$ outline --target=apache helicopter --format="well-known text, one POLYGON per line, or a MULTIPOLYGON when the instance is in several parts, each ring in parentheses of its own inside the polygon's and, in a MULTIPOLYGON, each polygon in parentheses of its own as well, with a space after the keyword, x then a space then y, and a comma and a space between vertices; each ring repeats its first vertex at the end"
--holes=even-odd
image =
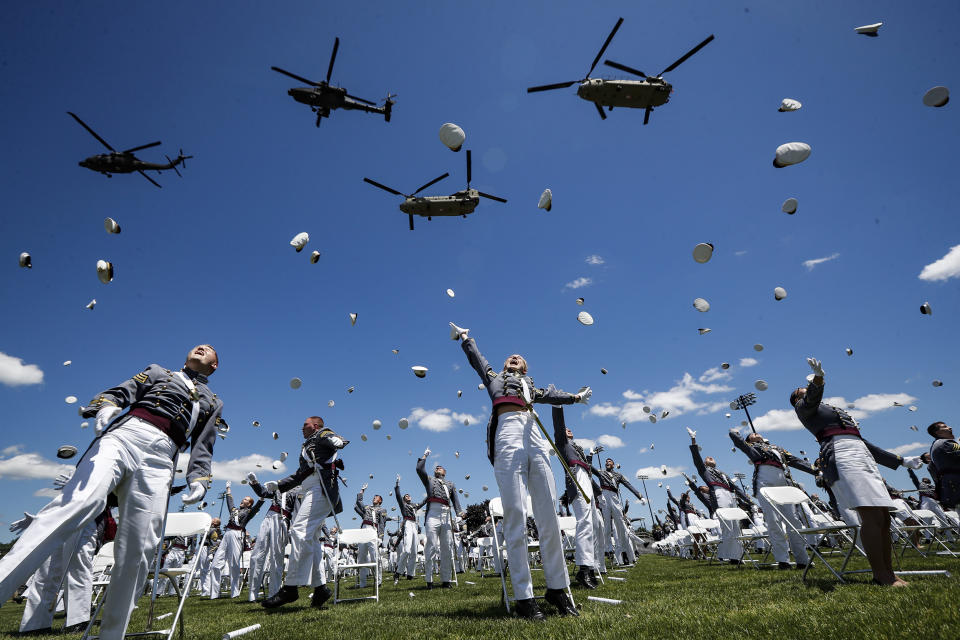
POLYGON ((408 215, 410 230, 414 230, 414 223, 413 216, 418 215, 431 220, 433 216, 462 216, 466 218, 468 214, 472 213, 480 202, 479 197, 483 197, 500 202, 507 203, 506 199, 484 193, 470 187, 472 175, 471 151, 467 150, 467 188, 448 196, 427 196, 415 197, 419 192, 449 176, 448 172, 425 184, 410 194, 405 194, 365 177, 363 181, 388 192, 407 198, 399 206, 400 210, 408 215))
POLYGON ((585 78, 566 82, 527 88, 528 93, 564 88, 580 83, 576 94, 583 99, 593 102, 601 118, 607 119, 602 107, 606 106, 611 111, 616 107, 643 108, 645 111, 643 125, 647 124, 653 109, 667 103, 673 87, 662 79, 662 74, 673 70, 714 39, 714 35, 711 35, 661 72, 655 76, 648 76, 641 71, 606 59, 605 65, 643 77, 643 81, 629 80, 612 80, 589 77, 622 23, 624 18, 620 18, 595 58, 585 78))
POLYGON ((118 152, 77 116, 71 112, 66 112, 72 117, 94 137, 102 144, 112 152, 108 154, 98 154, 87 158, 79 163, 79 165, 102 174, 109 178, 115 173, 131 173, 135 171, 139 173, 158 188, 163 188, 158 183, 144 173, 144 170, 153 170, 160 171, 172 169, 182 177, 176 166, 181 164, 185 167, 185 160, 194 157, 183 155, 182 148, 176 159, 172 160, 167 156, 168 164, 160 164, 145 162, 137 158, 132 152, 160 145, 161 141, 157 141, 118 152))
POLYGON ((386 122, 390 122, 392 107, 395 103, 392 99, 396 94, 388 94, 383 106, 379 107, 374 102, 348 94, 346 89, 329 85, 334 64, 339 46, 339 38, 336 37, 325 80, 318 83, 302 77, 275 66, 270 67, 275 71, 312 86, 300 87, 289 89, 288 94, 297 102, 308 105, 317 114, 316 127, 320 126, 322 118, 329 117, 331 109, 343 108, 348 110, 355 109, 373 113, 383 114, 386 122))

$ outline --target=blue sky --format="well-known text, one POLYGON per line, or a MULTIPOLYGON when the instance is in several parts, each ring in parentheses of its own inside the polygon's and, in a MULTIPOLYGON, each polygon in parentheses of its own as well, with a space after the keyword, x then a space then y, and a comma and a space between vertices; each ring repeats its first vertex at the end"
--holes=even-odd
MULTIPOLYGON (((526 355, 536 382, 573 390, 591 384, 594 400, 567 413, 577 436, 622 445, 608 450, 629 478, 648 466, 692 471, 685 425, 727 472, 750 471, 742 454, 729 452, 727 402, 766 380, 753 412, 772 439, 794 451, 817 448, 807 432, 790 429, 788 394, 809 373, 804 357, 819 356, 827 372, 827 395, 857 404, 867 437, 882 446, 919 453, 930 421, 952 419, 960 256, 954 252, 930 280, 918 275, 960 243, 954 196, 957 107, 925 108, 920 98, 932 86, 960 87, 956 3, 668 3, 366 3, 329 9, 317 3, 208 3, 160 5, 107 3, 11 5, 0 32, 3 234, 0 394, 7 425, 0 440, 0 522, 45 504, 59 444, 86 447, 91 437, 65 396, 87 399, 155 362, 176 367, 193 344, 210 341, 222 357, 210 386, 224 399, 231 435, 217 444, 218 478, 213 489, 299 447, 302 418, 317 413, 347 437, 348 498, 364 481, 383 494, 402 473, 404 490, 418 495, 415 458, 429 445, 472 502, 497 494, 483 444, 489 402, 446 327, 449 320, 469 328, 492 363, 516 351, 526 355), (644 128, 641 111, 616 108, 605 122, 571 89, 527 95, 525 87, 581 78, 619 15, 626 19, 604 57, 648 71, 662 69, 712 32, 717 39, 669 75, 675 93, 644 128), (411 233, 395 197, 362 183, 364 175, 406 192, 449 170, 451 177, 427 191, 443 195, 464 187, 466 155, 446 150, 436 135, 444 121, 461 125, 474 158, 473 187, 509 199, 507 205, 485 200, 468 219, 419 220, 411 233), (342 39, 332 81, 371 101, 399 93, 391 124, 367 113, 337 111, 317 129, 311 111, 285 94, 296 82, 270 71, 271 64, 320 80, 336 36, 342 39), (164 146, 138 154, 155 162, 181 148, 193 156, 182 179, 165 172, 157 189, 135 174, 104 178, 76 165, 101 146, 65 114, 73 110, 118 149, 162 139, 164 146), (814 150, 807 162, 780 170, 770 166, 777 145, 805 141, 814 150), (690 252, 701 241, 717 247, 709 264, 696 264, 690 252), (115 280, 99 283, 94 266, 100 258, 114 262, 115 280), (878 39, 857 36, 854 26, 884 21, 878 39), (549 186, 555 197, 551 213, 536 208, 541 191, 549 186), (287 244, 301 230, 312 237, 303 254, 287 244), (644 404, 671 415, 652 425, 641 411, 644 404), (797 113, 776 112, 783 97, 804 103, 797 113), (106 215, 121 223, 120 236, 103 232, 106 215), (796 216, 779 211, 787 197, 799 198, 796 216), (32 253, 32 270, 15 266, 21 251, 32 253), (597 322, 585 328, 575 318, 585 308, 597 322), (697 296, 713 305, 706 314, 691 306, 697 296), (430 367, 425 380, 412 376, 411 365, 430 367), (935 314, 918 313, 927 300, 935 314)), ((663 508, 664 492, 648 481, 655 508, 663 508)), ((902 470, 885 474, 896 486, 910 485, 902 470)), ((625 77, 601 64, 593 76, 625 77)))

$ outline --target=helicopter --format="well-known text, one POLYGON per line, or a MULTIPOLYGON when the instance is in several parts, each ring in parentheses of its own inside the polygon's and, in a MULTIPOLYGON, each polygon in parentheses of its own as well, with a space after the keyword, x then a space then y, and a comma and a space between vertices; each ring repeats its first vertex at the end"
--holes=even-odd
POLYGON ((424 196, 416 197, 418 193, 449 176, 448 172, 425 184, 410 194, 405 194, 365 177, 364 182, 389 192, 407 198, 399 206, 400 210, 408 215, 410 231, 414 230, 414 215, 425 217, 429 220, 434 216, 462 216, 466 218, 468 214, 473 213, 480 201, 479 197, 483 197, 500 202, 507 203, 506 199, 484 193, 470 187, 472 172, 471 151, 467 150, 467 188, 448 196, 424 196))
POLYGON ((329 85, 334 64, 339 46, 339 38, 336 37, 325 80, 318 83, 289 72, 273 65, 272 70, 312 86, 291 88, 287 93, 297 102, 308 105, 317 114, 316 127, 320 126, 322 118, 329 117, 331 109, 343 108, 348 110, 355 109, 373 113, 383 114, 386 122, 390 121, 395 94, 388 94, 383 106, 378 107, 376 103, 347 93, 346 89, 329 85))
POLYGON ((672 85, 662 79, 662 75, 673 70, 692 56, 714 39, 712 34, 654 77, 648 76, 641 71, 613 61, 605 60, 605 65, 642 77, 643 81, 631 80, 612 80, 589 77, 624 20, 620 17, 595 59, 584 79, 527 88, 528 93, 564 88, 580 83, 576 94, 583 99, 593 102, 601 118, 607 119, 602 107, 607 107, 611 111, 616 107, 641 108, 645 109, 643 125, 648 124, 650 116, 654 108, 666 104, 672 92, 672 85))
POLYGON ((117 151, 74 113, 66 112, 72 117, 105 147, 109 149, 111 153, 91 156, 80 162, 79 165, 88 169, 101 173, 109 178, 115 173, 131 173, 135 171, 139 173, 158 188, 163 187, 147 175, 143 170, 153 170, 160 171, 172 169, 182 177, 176 166, 181 164, 185 167, 185 160, 194 157, 183 155, 182 148, 176 159, 172 160, 167 156, 168 164, 160 164, 145 162, 137 158, 133 152, 160 145, 160 140, 121 151, 117 151))

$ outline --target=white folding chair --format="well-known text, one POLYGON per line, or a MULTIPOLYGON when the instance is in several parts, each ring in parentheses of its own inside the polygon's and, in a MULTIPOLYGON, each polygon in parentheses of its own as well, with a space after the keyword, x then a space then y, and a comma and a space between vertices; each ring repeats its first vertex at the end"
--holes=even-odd
MULTIPOLYGON (((338 558, 334 566, 334 580, 335 584, 334 603, 363 600, 373 600, 379 602, 379 588, 381 580, 381 572, 379 560, 376 555, 371 562, 362 563, 356 562, 344 562, 338 558), (363 568, 372 569, 374 576, 374 595, 339 599, 340 579, 346 570, 358 570, 363 568)), ((358 529, 345 529, 337 532, 337 547, 339 548, 343 545, 358 545, 368 543, 379 544, 376 528, 370 527, 358 529)))
POLYGON ((92 603, 96 605, 100 597, 105 591, 106 586, 109 584, 111 571, 115 562, 114 553, 114 542, 111 541, 104 544, 95 556, 92 569, 93 583, 93 594, 92 603))
MULTIPOLYGON (((743 509, 736 507, 718 508, 714 514, 717 519, 732 528, 738 525, 741 521, 746 520, 751 523, 751 527, 746 529, 741 529, 741 533, 736 539, 742 544, 742 551, 739 564, 740 567, 745 562, 743 557, 747 557, 746 562, 751 562, 756 567, 759 563, 750 556, 749 547, 755 544, 756 541, 766 539, 765 533, 760 533, 753 527, 753 523, 749 516, 743 509)), ((719 544, 714 550, 711 560, 717 559, 719 544)))

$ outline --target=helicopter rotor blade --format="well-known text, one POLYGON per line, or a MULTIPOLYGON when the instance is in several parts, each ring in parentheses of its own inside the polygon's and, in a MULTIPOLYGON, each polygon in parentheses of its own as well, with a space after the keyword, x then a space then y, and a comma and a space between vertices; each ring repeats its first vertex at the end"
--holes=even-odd
POLYGON ((613 68, 645 78, 647 77, 646 74, 641 71, 619 63, 609 60, 605 60, 604 64, 613 68))
POLYGON ((468 148, 466 158, 467 156, 467 188, 470 189, 470 183, 472 179, 472 169, 471 150, 468 148))
POLYGON ((578 82, 582 82, 582 80, 572 80, 572 81, 553 84, 549 85, 545 85, 526 88, 528 93, 551 90, 569 87, 578 82))
POLYGON ((175 163, 174 162, 169 156, 164 156, 167 158, 168 162, 171 166, 170 168, 172 168, 178 176, 182 178, 182 175, 177 168, 175 163))
POLYGON ((414 223, 413 214, 408 214, 409 220, 409 228, 412 232, 414 229, 414 223))
POLYGON ((320 86, 320 83, 315 82, 302 77, 275 66, 271 66, 271 69, 277 72, 297 80, 303 82, 312 86, 320 86))
POLYGON ((503 203, 507 203, 507 200, 502 198, 481 192, 477 191, 478 195, 483 197, 503 203))
POLYGON ((335 37, 335 42, 331 56, 326 77, 326 83, 329 84, 331 77, 337 53, 339 46, 339 37, 335 37))
POLYGON ((624 19, 620 17, 595 58, 586 76, 588 79, 602 56, 618 30, 623 23, 624 19))
POLYGON ((648 124, 651 113, 652 113, 653 107, 648 106, 647 108, 646 106, 644 117, 643 124, 646 125, 648 124))
POLYGON ((151 178, 145 173, 141 170, 137 170, 139 171, 137 172, 158 188, 162 188, 160 184, 159 184, 151 178))
POLYGON ((603 110, 602 106, 598 103, 596 102, 594 103, 599 115, 600 115, 601 119, 605 120, 607 117, 603 110))
POLYGON ((72 117, 94 137, 102 144, 111 151, 116 151, 113 147, 102 138, 94 131, 74 113, 68 111, 67 113, 72 117))
POLYGON ((154 142, 124 150, 123 153, 132 153, 136 151, 160 145, 162 141, 156 141, 154 142))
POLYGON ((348 94, 346 96, 356 101, 369 105, 373 106, 377 106, 377 103, 369 100, 348 94))
POLYGON ((416 194, 423 190, 444 179, 449 176, 449 173, 444 173, 444 174, 425 184, 412 193, 411 196, 416 194))
POLYGON ((673 70, 709 43, 714 39, 714 35, 712 34, 672 64, 661 72, 658 77, 663 75, 663 74, 673 70))
POLYGON ((406 195, 396 190, 379 183, 368 178, 364 177, 363 181, 374 186, 384 190, 395 195, 406 196, 406 195))

